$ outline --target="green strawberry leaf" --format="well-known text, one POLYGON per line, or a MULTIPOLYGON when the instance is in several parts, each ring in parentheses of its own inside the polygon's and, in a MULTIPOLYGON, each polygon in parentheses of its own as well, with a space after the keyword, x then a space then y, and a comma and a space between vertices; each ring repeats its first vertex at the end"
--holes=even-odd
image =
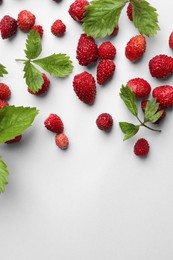
POLYGON ((34 30, 31 30, 28 35, 26 42, 26 50, 24 50, 27 58, 29 59, 33 59, 37 58, 40 54, 42 50, 41 39, 39 34, 38 31, 34 30))
POLYGON ((4 74, 8 74, 7 69, 6 71, 5 65, 4 67, 1 63, 0 65, 0 77, 3 77, 4 74))
POLYGON ((138 131, 140 127, 139 125, 135 125, 127 122, 119 122, 119 125, 122 131, 125 135, 124 134, 124 139, 123 139, 124 141, 129 139, 135 135, 138 131))
POLYGON ((1 158, 0 161, 0 194, 2 191, 3 193, 5 189, 5 185, 8 184, 7 175, 8 177, 9 173, 7 167, 7 166, 1 158))
POLYGON ((65 54, 54 54, 52 55, 51 55, 41 59, 33 60, 34 63, 38 65, 43 69, 49 73, 50 74, 54 76, 61 77, 65 77, 69 75, 72 71, 73 68, 72 63, 72 62, 69 57, 65 54))
POLYGON ((154 36, 160 28, 158 24, 158 14, 155 12, 158 11, 147 2, 148 1, 143 0, 139 2, 137 1, 139 0, 130 0, 131 5, 132 3, 133 11, 133 20, 135 27, 139 30, 140 34, 143 34, 149 37, 152 36, 154 36))
POLYGON ((152 123, 154 123, 160 118, 163 113, 163 109, 162 111, 158 111, 157 113, 152 116, 151 115, 149 121, 152 123))
POLYGON ((121 98, 124 102, 130 112, 135 116, 139 115, 138 114, 138 111, 135 99, 135 95, 134 94, 128 86, 123 86, 123 84, 120 90, 120 96, 121 98))
POLYGON ((29 127, 30 127, 35 118, 38 113, 38 111, 36 108, 24 107, 6 106, 1 109, 0 110, 0 143, 3 143, 10 140, 15 138, 16 136, 20 135, 29 127))
POLYGON ((83 20, 83 29, 85 33, 89 36, 92 36, 97 38, 100 37, 104 37, 107 35, 111 35, 111 34, 116 26, 117 28, 120 15, 123 8, 128 1, 129 0, 101 0, 103 1, 98 0, 94 0, 90 2, 90 3, 86 8, 85 16, 83 20))
MULTIPOLYGON (((155 98, 153 99, 152 99, 148 101, 145 109, 144 118, 144 123, 148 122, 150 121, 151 123, 153 119, 153 115, 154 117, 159 107, 159 104, 157 103, 155 98)), ((157 119, 156 120, 157 122, 157 119)))
POLYGON ((26 61, 24 67, 24 78, 26 79, 26 83, 30 90, 34 92, 34 93, 38 91, 40 89, 41 89, 44 82, 42 75, 43 74, 28 61, 26 61))

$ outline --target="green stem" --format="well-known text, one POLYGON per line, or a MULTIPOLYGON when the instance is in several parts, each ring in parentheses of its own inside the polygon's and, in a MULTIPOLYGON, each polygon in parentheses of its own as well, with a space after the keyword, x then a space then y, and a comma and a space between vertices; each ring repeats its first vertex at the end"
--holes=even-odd
POLYGON ((139 115, 136 116, 139 122, 140 122, 140 126, 142 126, 152 131, 159 132, 161 132, 161 130, 155 129, 150 127, 145 124, 145 122, 142 122, 138 116, 139 115))

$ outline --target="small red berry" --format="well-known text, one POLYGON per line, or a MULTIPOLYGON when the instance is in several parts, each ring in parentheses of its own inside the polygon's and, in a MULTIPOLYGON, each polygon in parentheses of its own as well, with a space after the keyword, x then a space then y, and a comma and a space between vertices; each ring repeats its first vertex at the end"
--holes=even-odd
POLYGON ((22 137, 22 135, 19 135, 14 138, 10 140, 5 142, 7 144, 11 144, 16 143, 20 141, 22 137))
POLYGON ((43 27, 40 25, 34 25, 31 29, 31 30, 35 29, 37 32, 38 30, 38 32, 40 36, 41 39, 43 35, 44 30, 43 32, 43 27))
POLYGON ((169 37, 169 46, 172 50, 173 48, 173 33, 172 31, 169 37))
POLYGON ((107 113, 104 113, 100 114, 96 120, 96 124, 99 129, 104 131, 108 131, 112 128, 113 124, 113 120, 111 115, 107 113))
POLYGON ((10 89, 6 84, 2 83, 0 83, 0 99, 5 100, 9 98, 10 98, 11 94, 11 90, 10 89))
POLYGON ((97 83, 100 85, 102 85, 106 83, 106 81, 112 77, 115 71, 116 66, 115 65, 113 61, 111 60, 101 60, 98 65, 97 68, 97 83))
POLYGON ((145 98, 149 95, 151 91, 151 87, 149 83, 145 80, 141 78, 136 78, 132 79, 127 82, 127 86, 132 90, 135 95, 136 98, 145 98))
POLYGON ((127 15, 130 21, 133 21, 133 12, 132 5, 130 2, 127 7, 127 15))
POLYGON ((116 49, 114 45, 109 41, 108 42, 104 42, 100 45, 98 49, 99 57, 102 59, 114 59, 114 58, 116 54, 116 49))
POLYGON ((34 95, 39 96, 45 93, 46 93, 49 88, 50 84, 50 81, 46 75, 47 74, 42 73, 42 77, 44 81, 44 82, 41 89, 36 92, 31 91, 29 87, 28 86, 28 91, 29 93, 34 95))
POLYGON ((61 119, 58 115, 54 114, 50 114, 46 120, 44 122, 45 127, 50 131, 54 132, 58 134, 62 133, 64 129, 64 127, 63 123, 61 119))
POLYGON ((18 15, 17 21, 19 29, 24 32, 27 32, 28 31, 34 26, 36 18, 35 15, 30 12, 31 11, 26 10, 22 10, 18 15))
POLYGON ((156 97, 157 102, 164 107, 173 107, 173 86, 165 85, 163 86, 159 86, 153 89, 152 94, 155 99, 156 97))
POLYGON ((7 101, 3 100, 0 99, 0 109, 4 107, 5 106, 9 106, 9 103, 7 101))
POLYGON ((1 35, 2 39, 6 39, 9 38, 15 34, 16 34, 17 30, 18 27, 17 22, 14 18, 8 15, 6 15, 1 19, 0 23, 0 27, 1 35))
POLYGON ((150 149, 149 144, 147 140, 143 138, 141 138, 135 143, 134 147, 134 151, 135 155, 140 156, 146 156, 148 154, 149 150, 150 149))
POLYGON ((66 25, 59 19, 58 19, 52 24, 51 29, 52 34, 54 34, 54 35, 59 37, 63 36, 66 30, 66 25))
POLYGON ((138 35, 133 37, 132 37, 127 44, 125 50, 125 55, 131 62, 135 62, 140 59, 143 55, 146 49, 146 40, 144 36, 142 35, 138 35))
POLYGON ((70 6, 68 11, 70 15, 74 20, 78 22, 82 22, 82 21, 84 17, 85 11, 85 7, 90 4, 89 3, 87 0, 75 0, 70 6))
POLYGON ((164 78, 169 76, 169 75, 173 73, 173 58, 169 56, 162 54, 158 55, 157 55, 150 60, 149 63, 149 69, 152 77, 160 78, 164 78))
POLYGON ((62 134, 57 134, 55 137, 55 142, 58 147, 63 150, 67 149, 69 145, 69 142, 68 138, 65 134, 61 133, 62 134))
POLYGON ((118 34, 119 30, 119 26, 117 26, 117 28, 116 26, 111 34, 111 36, 116 36, 118 34))

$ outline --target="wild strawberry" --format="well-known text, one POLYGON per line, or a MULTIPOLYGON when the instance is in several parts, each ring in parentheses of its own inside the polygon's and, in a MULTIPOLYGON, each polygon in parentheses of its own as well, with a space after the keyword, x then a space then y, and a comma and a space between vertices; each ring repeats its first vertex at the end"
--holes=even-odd
POLYGON ((149 69, 152 77, 160 78, 164 78, 168 76, 172 73, 173 73, 173 58, 169 56, 162 54, 161 54, 152 58, 149 62, 149 69))
POLYGON ((5 142, 7 144, 11 144, 16 143, 20 141, 22 137, 22 135, 19 135, 14 138, 10 140, 5 142))
POLYGON ((31 91, 29 87, 28 86, 28 91, 29 93, 34 95, 39 96, 45 93, 45 91, 46 93, 48 89, 50 84, 50 81, 46 75, 47 74, 42 73, 42 77, 44 81, 44 82, 41 89, 36 92, 31 91))
POLYGON ((61 21, 63 20, 58 19, 52 24, 51 29, 52 34, 54 34, 54 35, 59 37, 63 36, 66 31, 66 25, 61 21))
POLYGON ((140 156, 146 156, 148 154, 149 150, 150 149, 149 144, 147 140, 143 138, 139 138, 141 139, 138 139, 134 146, 134 151, 135 155, 140 156))
POLYGON ((89 3, 87 0, 75 0, 70 6, 68 11, 70 15, 74 20, 78 22, 82 22, 82 20, 84 17, 85 11, 85 7, 90 4, 89 3))
POLYGON ((9 103, 7 101, 3 100, 0 99, 0 109, 4 107, 5 106, 9 106, 9 103))
POLYGON ((24 32, 27 32, 28 31, 34 26, 36 18, 35 15, 30 12, 31 11, 26 10, 22 10, 18 15, 17 21, 19 29, 24 32))
POLYGON ((8 15, 6 15, 1 19, 0 23, 0 27, 1 35, 2 39, 6 39, 14 35, 15 33, 16 35, 17 29, 18 27, 17 22, 14 18, 8 15))
POLYGON ((173 32, 172 32, 169 37, 169 46, 172 50, 173 48, 173 32))
POLYGON ((99 129, 104 131, 108 131, 112 128, 113 124, 113 119, 111 115, 107 113, 104 113, 100 114, 96 120, 96 124, 99 129))
POLYGON ((113 61, 111 60, 101 60, 98 65, 97 68, 97 82, 99 85, 103 85, 106 81, 112 77, 115 71, 116 66, 115 65, 113 61))
POLYGON ((109 41, 108 42, 104 42, 100 45, 98 49, 99 57, 102 59, 114 59, 114 58, 116 54, 116 49, 114 45, 109 41))
POLYGON ((129 80, 127 83, 128 87, 134 92, 136 98, 145 98, 150 94, 151 88, 150 84, 145 80, 141 78, 136 78, 129 80))
POLYGON ((118 34, 119 30, 119 26, 117 26, 117 28, 116 26, 111 34, 111 36, 116 36, 118 34))
POLYGON ((79 39, 77 48, 76 53, 76 57, 80 65, 85 66, 86 66, 97 61, 98 57, 98 50, 97 45, 93 37, 89 36, 88 36, 85 34, 81 34, 80 38, 79 39))
POLYGON ((41 39, 43 35, 43 27, 40 25, 34 25, 31 29, 31 30, 35 29, 37 32, 38 30, 38 32, 40 36, 41 39))
POLYGON ((154 98, 156 98, 157 101, 161 106, 166 107, 173 107, 173 86, 165 85, 163 86, 159 86, 153 89, 152 94, 154 98))
POLYGON ((69 145, 69 141, 67 136, 65 134, 61 133, 62 134, 57 134, 55 137, 55 142, 58 147, 63 150, 66 150, 67 149, 69 145))
POLYGON ((0 99, 4 100, 8 99, 11 95, 11 91, 9 87, 5 84, 4 83, 0 83, 0 99))
POLYGON ((61 119, 58 115, 54 114, 50 114, 46 120, 44 122, 45 127, 50 131, 54 132, 58 134, 62 133, 64 129, 64 127, 63 123, 61 119))
POLYGON ((133 14, 132 5, 130 2, 127 7, 127 15, 130 21, 133 21, 133 14))
MULTIPOLYGON (((160 117, 154 124, 158 124, 165 118, 166 114, 166 112, 163 107, 159 104, 159 106, 157 112, 162 111, 162 115, 160 117)), ((141 103, 141 107, 143 112, 145 113, 146 106, 148 102, 148 100, 143 100, 141 103)))
POLYGON ((133 37, 132 37, 127 44, 125 50, 125 54, 128 60, 129 59, 131 62, 135 62, 140 59, 143 55, 146 49, 146 41, 144 36, 142 35, 138 35, 133 37))
POLYGON ((96 85, 94 77, 89 73, 85 71, 75 76, 73 82, 73 87, 76 94, 81 101, 89 105, 91 105, 94 103, 96 95, 96 85))

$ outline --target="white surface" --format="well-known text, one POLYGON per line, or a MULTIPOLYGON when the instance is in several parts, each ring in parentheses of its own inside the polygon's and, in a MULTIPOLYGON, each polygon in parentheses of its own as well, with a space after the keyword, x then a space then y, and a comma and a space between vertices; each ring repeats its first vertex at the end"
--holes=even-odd
POLYGON ((0 40, 0 62, 7 67, 9 74, 3 78, 3 82, 9 85, 12 91, 12 96, 9 102, 15 105, 36 106, 40 111, 32 127, 25 132, 21 143, 14 145, 1 145, 1 154, 10 171, 9 183, 4 194, 0 196, 0 257, 4 260, 109 260, 173 260, 173 249, 172 245, 173 237, 173 181, 172 160, 173 134, 172 111, 168 111, 166 121, 161 125, 162 131, 161 135, 144 129, 139 132, 137 136, 126 142, 122 141, 123 136, 118 125, 119 121, 126 121, 136 122, 127 110, 119 97, 119 87, 133 77, 143 77, 150 82, 153 88, 159 85, 172 83, 172 77, 162 82, 151 78, 148 68, 148 60, 155 55, 161 53, 172 55, 172 51, 168 48, 168 38, 172 29, 172 1, 148 1, 158 9, 161 30, 155 37, 147 40, 147 50, 141 61, 133 65, 124 57, 124 49, 127 42, 130 38, 139 33, 128 19, 124 10, 119 23, 120 30, 118 36, 111 38, 117 49, 117 54, 115 61, 117 68, 113 79, 104 87, 97 86, 97 96, 95 104, 90 107, 79 101, 72 89, 72 82, 74 75, 85 70, 91 71, 95 75, 95 66, 90 69, 80 66, 75 58, 75 52, 78 39, 82 31, 81 26, 74 21, 68 14, 68 8, 72 0, 64 1, 58 4, 51 0, 22 0, 5 0, 0 7, 0 18, 7 14, 16 17, 22 9, 27 9, 33 12, 37 18, 36 23, 42 25, 44 29, 42 57, 55 53, 64 52, 70 55, 74 65, 73 73, 67 79, 58 79, 50 76, 51 84, 49 92, 43 98, 28 94, 23 76, 23 68, 22 64, 15 62, 15 58, 24 58, 25 34, 19 31, 12 40, 0 40), (64 152, 57 148, 54 141, 54 134, 46 130, 43 123, 45 119, 50 113, 57 113, 63 120, 70 143, 69 149, 64 152), (97 129, 95 122, 98 115, 103 112, 108 112, 113 116, 114 126, 110 134, 106 134, 97 129), (136 140, 141 137, 147 138, 151 147, 149 156, 144 160, 133 156, 133 146, 136 140), (52 35, 50 31, 51 24, 58 18, 62 19, 68 28, 64 37, 59 39, 52 35))

